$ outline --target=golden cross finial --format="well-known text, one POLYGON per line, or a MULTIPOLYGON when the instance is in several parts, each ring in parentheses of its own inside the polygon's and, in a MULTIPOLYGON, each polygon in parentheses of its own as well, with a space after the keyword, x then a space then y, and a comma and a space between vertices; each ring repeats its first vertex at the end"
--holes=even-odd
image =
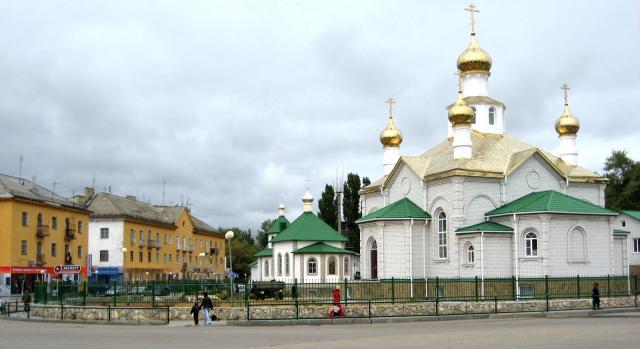
POLYGON ((391 118, 393 117, 392 110, 392 105, 396 103, 390 96, 385 103, 389 104, 389 117, 391 118))
POLYGON ((465 10, 470 12, 471 18, 471 28, 472 26, 471 34, 474 35, 475 35, 475 22, 474 13, 478 13, 479 11, 473 3, 471 3, 465 10))
POLYGON ((564 90, 564 101, 565 105, 568 105, 568 90, 570 89, 566 83, 564 83, 561 87, 562 90, 564 90))

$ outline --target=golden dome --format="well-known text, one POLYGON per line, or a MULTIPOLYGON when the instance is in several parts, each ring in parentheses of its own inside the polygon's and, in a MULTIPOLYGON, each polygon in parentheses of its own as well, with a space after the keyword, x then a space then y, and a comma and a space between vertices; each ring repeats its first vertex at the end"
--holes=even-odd
POLYGON ((462 52, 458 58, 457 63, 458 70, 463 73, 468 72, 478 72, 489 73, 492 65, 492 57, 478 45, 474 35, 472 32, 471 42, 468 48, 463 52, 462 52))
POLYGON ((380 140, 384 147, 389 146, 398 147, 402 142, 403 136, 400 130, 395 127, 393 120, 393 116, 390 116, 388 126, 381 132, 380 136, 380 140))
POLYGON ((462 93, 459 89, 457 98, 454 103, 449 109, 448 114, 448 118, 452 125, 461 124, 471 124, 473 119, 474 113, 473 109, 466 104, 462 97, 462 93))
POLYGON ((557 120, 555 124, 555 128, 557 132, 560 136, 565 135, 576 135, 580 127, 580 123, 578 119, 571 113, 569 109, 568 104, 565 104, 564 111, 560 117, 557 120))

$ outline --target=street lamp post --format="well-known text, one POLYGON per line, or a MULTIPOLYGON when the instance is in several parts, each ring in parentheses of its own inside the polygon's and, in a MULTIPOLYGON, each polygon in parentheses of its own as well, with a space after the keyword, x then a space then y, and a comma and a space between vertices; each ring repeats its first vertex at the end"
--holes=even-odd
POLYGON ((234 292, 233 283, 233 277, 232 260, 232 256, 231 241, 234 237, 234 232, 232 231, 227 231, 229 232, 225 233, 225 238, 228 240, 229 244, 229 263, 230 269, 229 267, 230 272, 229 275, 231 283, 229 284, 231 285, 230 294, 231 300, 233 300, 233 290, 234 292))

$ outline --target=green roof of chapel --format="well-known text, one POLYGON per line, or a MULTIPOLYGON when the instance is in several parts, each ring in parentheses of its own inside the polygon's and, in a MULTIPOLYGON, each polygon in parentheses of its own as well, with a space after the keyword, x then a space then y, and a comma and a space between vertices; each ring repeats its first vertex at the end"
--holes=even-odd
POLYGON ((279 216, 271 225, 267 231, 266 233, 269 234, 277 234, 284 230, 291 223, 288 220, 285 216, 279 216), (284 229, 281 226, 283 225, 280 223, 284 223, 284 229))
POLYGON ((628 210, 622 210, 621 212, 636 219, 640 221, 640 211, 628 210))
POLYGON ((339 233, 312 212, 304 212, 285 229, 271 240, 272 243, 286 241, 341 241, 346 242, 349 240, 339 233))
POLYGON ((511 214, 538 213, 542 212, 549 213, 582 214, 597 215, 609 215, 614 216, 618 214, 615 212, 582 199, 577 198, 551 190, 539 192, 533 192, 493 210, 485 213, 485 216, 498 216, 511 214))
POLYGON ((423 210, 416 204, 406 197, 375 211, 357 220, 356 223, 361 223, 378 220, 401 219, 412 219, 427 220, 431 218, 430 214, 423 210))
POLYGON ((308 246, 298 249, 293 253, 300 254, 355 254, 355 252, 349 251, 345 249, 340 248, 329 245, 322 242, 318 242, 308 246))

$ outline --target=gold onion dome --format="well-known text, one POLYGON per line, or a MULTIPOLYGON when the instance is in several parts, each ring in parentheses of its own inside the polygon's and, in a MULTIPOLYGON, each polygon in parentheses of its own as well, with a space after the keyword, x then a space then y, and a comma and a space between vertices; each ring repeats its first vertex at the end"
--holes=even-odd
POLYGON ((574 135, 578 133, 580 127, 580 123, 578 119, 571 113, 567 104, 565 104, 564 111, 560 117, 557 120, 555 124, 555 128, 558 134, 562 136, 563 135, 574 135))
POLYGON ((473 119, 474 113, 473 109, 467 105, 463 99, 461 90, 459 90, 457 99, 454 103, 449 109, 448 114, 448 118, 452 125, 461 124, 471 124, 473 119))
POLYGON ((380 136, 380 140, 383 146, 398 146, 402 143, 403 137, 401 131, 396 128, 393 121, 393 117, 389 117, 389 122, 387 127, 381 132, 380 136))
POLYGON ((573 115, 569 109, 568 102, 568 93, 569 87, 565 84, 560 88, 564 90, 564 111, 557 120, 555 124, 555 128, 557 132, 560 136, 565 135, 574 135, 578 133, 580 127, 580 123, 578 119, 573 115))
POLYGON ((474 33, 472 33, 470 46, 465 51, 460 54, 457 61, 457 67, 459 71, 463 73, 470 72, 478 72, 489 73, 492 65, 492 59, 490 55, 478 45, 474 33))

